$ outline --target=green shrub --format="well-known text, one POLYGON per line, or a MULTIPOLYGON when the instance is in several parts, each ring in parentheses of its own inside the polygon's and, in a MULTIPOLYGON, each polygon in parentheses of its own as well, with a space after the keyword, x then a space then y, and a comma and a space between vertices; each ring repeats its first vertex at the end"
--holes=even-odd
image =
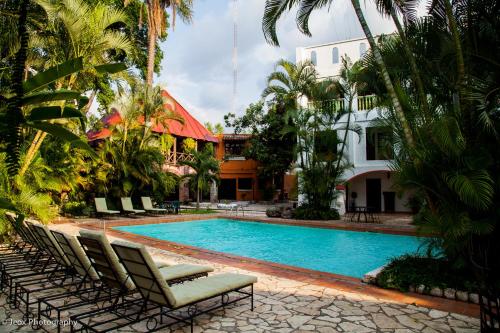
POLYGON ((376 284, 381 287, 391 289, 396 289, 402 291, 408 291, 410 286, 415 286, 424 285, 428 288, 438 287, 441 288, 452 288, 463 291, 477 292, 478 286, 473 274, 470 270, 463 268, 456 267, 446 259, 428 257, 417 255, 403 255, 392 260, 382 271, 377 277, 376 284))
POLYGON ((89 215, 90 211, 90 209, 84 201, 67 201, 62 207, 62 211, 64 214, 74 216, 78 216, 89 215))
POLYGON ((309 220, 340 220, 340 215, 336 209, 319 209, 305 205, 303 205, 295 209, 292 213, 292 217, 296 219, 309 220))

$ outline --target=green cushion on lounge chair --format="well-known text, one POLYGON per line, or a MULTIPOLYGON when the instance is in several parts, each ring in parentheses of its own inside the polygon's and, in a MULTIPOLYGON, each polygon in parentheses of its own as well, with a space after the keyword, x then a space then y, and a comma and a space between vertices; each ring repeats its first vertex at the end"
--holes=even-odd
POLYGON ((183 284, 171 286, 170 290, 175 299, 175 307, 181 307, 188 304, 234 290, 257 282, 257 278, 253 276, 240 274, 228 273, 223 273, 192 281, 186 282, 183 284))
POLYGON ((157 208, 153 207, 152 202, 150 197, 141 197, 141 199, 144 210, 152 212, 167 212, 167 209, 161 208, 157 208))
POLYGON ((184 264, 177 264, 172 266, 162 267, 163 268, 158 267, 161 274, 167 281, 176 279, 191 275, 212 272, 214 268, 207 266, 196 265, 184 264))
POLYGON ((95 198, 94 201, 95 201, 96 211, 98 213, 113 214, 117 214, 121 213, 119 211, 109 210, 107 207, 106 201, 105 198, 95 198))
POLYGON ((257 278, 253 276, 229 273, 217 275, 186 282, 176 285, 170 286, 166 283, 162 273, 154 265, 151 257, 143 245, 119 241, 113 243, 116 252, 124 263, 129 274, 140 283, 141 294, 146 295, 150 300, 159 304, 163 304, 173 308, 179 308, 191 303, 204 300, 208 298, 224 294, 250 285, 257 282, 257 278))
POLYGON ((105 255, 112 266, 119 279, 119 283, 123 284, 129 290, 135 289, 133 282, 129 279, 124 267, 120 264, 119 260, 111 246, 106 236, 103 232, 80 229, 80 235, 85 238, 89 238, 99 242, 103 250, 105 255))
POLYGON ((121 200, 121 202, 123 210, 124 211, 128 213, 132 213, 136 214, 139 213, 143 213, 147 212, 145 210, 137 209, 134 208, 130 197, 122 197, 121 200))
POLYGON ((76 255, 81 263, 85 267, 80 267, 75 261, 74 264, 76 270, 81 276, 85 276, 88 273, 91 279, 95 281, 99 280, 99 276, 95 270, 91 265, 89 260, 81 246, 76 237, 54 229, 59 234, 52 234, 65 254, 67 258, 71 261, 73 256, 76 255), (69 243, 67 244, 63 240, 58 238, 63 237, 69 243), (71 247, 71 249, 67 247, 71 247))

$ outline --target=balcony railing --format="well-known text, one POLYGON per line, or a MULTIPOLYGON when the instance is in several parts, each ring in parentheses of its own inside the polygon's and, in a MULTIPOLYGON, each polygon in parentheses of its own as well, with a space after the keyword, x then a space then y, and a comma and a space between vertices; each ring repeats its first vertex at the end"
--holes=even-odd
POLYGON ((357 107, 358 111, 367 111, 373 109, 375 104, 375 95, 367 95, 365 96, 358 96, 357 99, 357 107))
POLYGON ((312 109, 316 109, 329 110, 333 112, 340 110, 344 108, 344 103, 345 103, 344 99, 331 99, 333 100, 328 100, 317 102, 309 102, 308 104, 308 108, 312 109))
POLYGON ((166 156, 166 163, 172 165, 176 165, 180 162, 187 161, 194 161, 194 156, 191 154, 183 152, 179 152, 173 153, 175 152, 169 152, 166 156))

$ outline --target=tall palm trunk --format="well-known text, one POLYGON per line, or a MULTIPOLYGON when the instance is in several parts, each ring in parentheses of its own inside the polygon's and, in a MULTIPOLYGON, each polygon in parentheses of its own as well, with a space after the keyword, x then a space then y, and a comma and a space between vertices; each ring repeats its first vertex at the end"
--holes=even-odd
POLYGON ((12 83, 14 94, 15 94, 9 106, 9 110, 6 115, 7 129, 6 133, 7 149, 8 154, 6 159, 8 167, 8 171, 10 175, 15 175, 19 167, 19 163, 21 140, 21 127, 25 120, 22 111, 22 99, 24 94, 23 83, 23 77, 27 58, 28 40, 29 38, 26 26, 29 0, 23 0, 20 5, 18 24, 18 35, 20 39, 20 47, 16 55, 13 71, 12 83))
POLYGON ((199 209, 200 205, 200 187, 198 183, 197 188, 197 196, 196 209, 199 209))
POLYGON ((382 75, 383 80, 394 108, 397 117, 402 126, 406 142, 410 147, 414 147, 414 141, 412 132, 399 99, 396 93, 395 88, 392 82, 388 71, 379 49, 376 44, 375 40, 367 23, 360 6, 359 0, 351 0, 354 9, 360 24, 371 47, 375 60, 379 67, 382 75))
POLYGON ((147 30, 149 30, 148 35, 148 50, 147 65, 146 82, 148 86, 152 86, 153 84, 153 77, 155 64, 156 42, 156 35, 154 31, 154 27, 151 27, 147 30))

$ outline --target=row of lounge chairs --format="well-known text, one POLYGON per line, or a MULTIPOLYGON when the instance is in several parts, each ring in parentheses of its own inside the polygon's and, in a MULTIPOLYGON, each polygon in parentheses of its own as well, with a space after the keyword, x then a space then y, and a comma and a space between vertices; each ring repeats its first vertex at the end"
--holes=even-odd
MULTIPOLYGON (((121 203, 122 209, 125 214, 147 214, 145 213, 155 214, 178 213, 180 207, 178 203, 171 203, 167 204, 165 208, 158 208, 153 206, 152 201, 150 197, 141 197, 141 201, 143 208, 141 209, 134 208, 132 201, 130 197, 121 197, 121 203)), ((116 210, 110 210, 107 206, 106 199, 102 197, 98 197, 93 200, 95 201, 96 213, 99 215, 114 215, 122 213, 116 210)))
POLYGON ((64 320, 69 320, 71 332, 108 332, 140 322, 145 322, 149 333, 171 325, 181 323, 189 324, 193 332, 193 321, 196 316, 247 298, 251 299, 251 308, 253 312, 253 284, 257 282, 256 276, 229 273, 209 275, 214 270, 207 266, 184 264, 171 265, 153 260, 143 245, 120 241, 109 242, 104 233, 98 231, 82 230, 77 237, 49 228, 35 221, 22 219, 13 214, 7 214, 8 218, 17 235, 14 242, 0 249, 0 290, 7 294, 7 300, 11 307, 20 309, 24 314, 24 320, 33 322, 33 329, 39 329, 45 318, 57 324, 57 332, 63 329, 64 320))

